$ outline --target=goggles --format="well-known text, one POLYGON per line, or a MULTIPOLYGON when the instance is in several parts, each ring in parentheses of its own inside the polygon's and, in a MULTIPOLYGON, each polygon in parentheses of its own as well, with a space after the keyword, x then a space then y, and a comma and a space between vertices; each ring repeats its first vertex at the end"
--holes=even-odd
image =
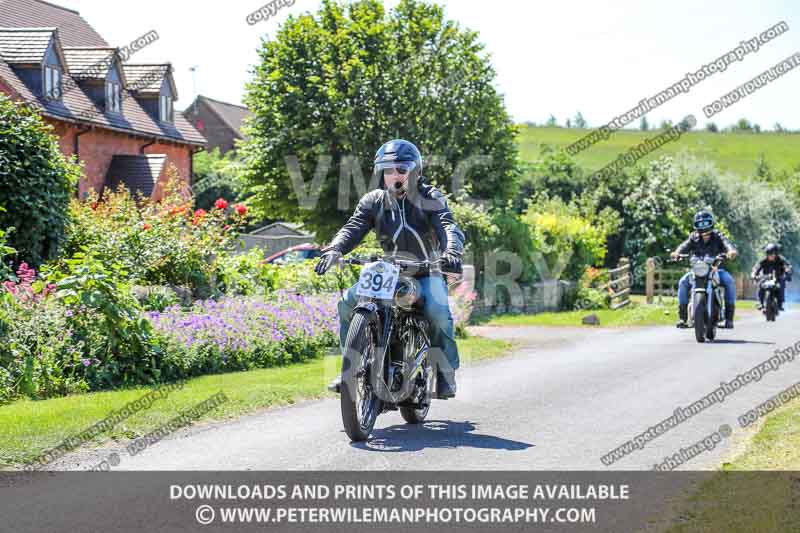
POLYGON ((381 171, 384 176, 390 176, 407 177, 416 167, 415 162, 411 161, 407 162, 393 162, 379 163, 375 165, 374 170, 376 173, 381 171))

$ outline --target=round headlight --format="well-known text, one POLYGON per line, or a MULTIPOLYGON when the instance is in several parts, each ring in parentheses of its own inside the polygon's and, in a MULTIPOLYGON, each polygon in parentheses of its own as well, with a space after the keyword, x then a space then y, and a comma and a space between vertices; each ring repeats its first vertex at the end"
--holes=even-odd
POLYGON ((412 278, 407 278, 401 277, 398 283, 394 298, 395 304, 402 309, 410 312, 418 298, 419 292, 416 281, 412 278))
POLYGON ((707 276, 710 270, 710 266, 704 262, 697 262, 692 265, 692 271, 696 277, 703 277, 707 276))

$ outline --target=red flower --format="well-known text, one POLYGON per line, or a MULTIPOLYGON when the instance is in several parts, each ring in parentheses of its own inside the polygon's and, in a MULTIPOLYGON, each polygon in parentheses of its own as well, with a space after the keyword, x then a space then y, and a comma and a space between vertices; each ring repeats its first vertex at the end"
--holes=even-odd
POLYGON ((235 211, 241 216, 244 216, 247 212, 247 207, 243 204, 236 204, 234 207, 235 211))
POLYGON ((97 202, 93 202, 91 205, 91 209, 94 210, 96 210, 98 208, 98 204, 97 202))
POLYGON ((152 228, 152 227, 149 223, 145 223, 143 226, 143 230, 147 231, 148 230, 152 228))
POLYGON ((196 218, 201 218, 205 216, 206 216, 207 212, 206 211, 202 209, 199 209, 194 212, 195 219, 196 218))
POLYGON ((227 208, 229 204, 228 203, 225 199, 221 198, 218 198, 215 203, 215 207, 220 210, 223 210, 227 208))

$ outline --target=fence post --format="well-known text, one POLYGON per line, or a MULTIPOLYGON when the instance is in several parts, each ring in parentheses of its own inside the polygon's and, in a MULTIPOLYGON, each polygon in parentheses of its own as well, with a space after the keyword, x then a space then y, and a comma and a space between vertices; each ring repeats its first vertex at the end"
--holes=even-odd
POLYGON ((647 259, 646 264, 646 278, 645 282, 646 304, 654 304, 655 282, 655 262, 653 257, 647 259))

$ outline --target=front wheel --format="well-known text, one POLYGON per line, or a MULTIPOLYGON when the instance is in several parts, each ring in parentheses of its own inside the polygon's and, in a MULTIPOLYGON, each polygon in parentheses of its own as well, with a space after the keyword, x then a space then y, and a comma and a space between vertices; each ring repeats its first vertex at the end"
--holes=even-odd
POLYGON ((776 298, 770 293, 767 298, 766 307, 766 317, 768 322, 774 322, 778 313, 778 310, 776 298))
POLYGON ((695 295, 694 314, 694 326, 696 339, 698 343, 704 343, 706 339, 707 306, 707 295, 704 293, 699 293, 695 295))
POLYGON ((341 408, 343 423, 346 433, 352 441, 360 442, 367 440, 382 409, 382 403, 375 391, 373 376, 378 376, 381 371, 380 361, 375 360, 379 357, 378 340, 378 320, 374 314, 360 310, 355 312, 351 321, 344 347, 341 392, 341 408))

